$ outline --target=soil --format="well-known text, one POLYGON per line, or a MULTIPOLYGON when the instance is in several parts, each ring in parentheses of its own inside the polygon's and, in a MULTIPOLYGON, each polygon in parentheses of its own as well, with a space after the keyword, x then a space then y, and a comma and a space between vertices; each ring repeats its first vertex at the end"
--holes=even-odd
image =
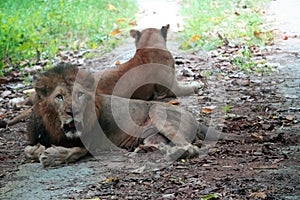
MULTIPOLYGON (((175 32, 170 35, 168 45, 176 60, 176 67, 179 80, 188 82, 196 78, 205 82, 207 87, 197 95, 167 100, 178 101, 181 106, 193 113, 196 118, 204 124, 221 128, 223 133, 230 135, 234 134, 241 136, 235 140, 220 140, 216 143, 211 144, 202 142, 202 146, 209 148, 198 158, 175 161, 166 165, 157 165, 147 168, 148 164, 139 158, 131 158, 122 152, 112 152, 108 154, 103 154, 101 158, 88 157, 76 163, 54 168, 42 168, 41 163, 33 163, 25 159, 23 151, 26 144, 26 121, 4 129, 0 129, 0 199, 161 199, 198 199, 214 193, 221 199, 300 199, 300 131, 299 127, 300 111, 299 91, 300 85, 300 31, 295 29, 297 20, 289 20, 297 15, 300 5, 297 0, 282 1, 273 1, 268 11, 273 19, 278 19, 274 27, 278 28, 278 36, 274 45, 270 50, 256 56, 257 60, 265 59, 275 67, 276 71, 270 74, 263 72, 250 74, 236 69, 231 64, 228 57, 231 53, 238 50, 239 46, 220 47, 216 51, 187 53, 178 51, 178 45, 174 39, 175 32), (281 15, 280 11, 288 9, 289 16, 281 15), (206 72, 211 74, 204 79, 199 76, 206 72), (283 36, 287 36, 289 40, 283 40, 283 36)), ((1 96, 1 119, 6 119, 18 115, 24 106, 11 107, 11 100, 24 96, 22 91, 28 89, 16 75, 0 86, 1 96)), ((134 47, 133 41, 129 38, 126 43, 118 48, 113 52, 99 58, 85 59, 82 66, 97 70, 101 70, 113 65, 117 61, 123 62, 132 56, 134 47)), ((140 15, 147 13, 148 17, 159 14, 152 11, 141 9, 140 15)), ((167 4, 172 1, 162 1, 167 4)), ((142 9, 144 4, 140 1, 142 9)))

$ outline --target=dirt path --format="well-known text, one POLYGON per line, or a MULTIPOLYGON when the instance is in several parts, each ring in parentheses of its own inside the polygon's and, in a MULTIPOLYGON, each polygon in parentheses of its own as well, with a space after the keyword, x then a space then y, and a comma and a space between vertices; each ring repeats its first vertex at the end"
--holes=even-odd
MULTIPOLYGON (((219 76, 215 71, 223 69, 223 64, 216 58, 211 57, 207 54, 202 52, 195 55, 182 53, 177 51, 178 44, 173 33, 169 36, 168 46, 175 56, 180 79, 189 80, 188 74, 182 76, 184 69, 189 68, 199 70, 211 70, 212 76, 208 78, 209 88, 202 95, 183 98, 179 98, 181 105, 193 113, 203 123, 208 124, 215 116, 200 112, 204 108, 215 108, 220 101, 224 101, 233 107, 228 115, 220 117, 225 125, 223 132, 240 134, 249 139, 242 141, 222 141, 210 150, 209 154, 199 158, 174 162, 164 168, 149 172, 135 171, 143 166, 142 160, 126 160, 117 153, 97 159, 88 158, 78 163, 56 168, 43 169, 39 163, 27 163, 23 157, 25 122, 0 132, 0 165, 0 199, 90 199, 98 197, 104 199, 198 199, 204 195, 216 193, 223 199, 300 199, 300 186, 299 162, 300 158, 299 135, 300 104, 298 99, 300 83, 300 33, 297 14, 300 8, 300 3, 296 0, 279 0, 273 1, 269 11, 275 14, 280 32, 273 53, 267 56, 268 60, 273 63, 281 63, 277 73, 270 76, 251 76, 236 71, 230 72, 222 71, 229 74, 224 77, 219 76), (290 38, 283 41, 280 35, 286 35, 290 38), (221 99, 216 97, 222 95, 221 99), (109 180, 107 178, 118 178, 109 180)), ((182 27, 182 23, 176 12, 180 1, 156 1, 138 0, 140 8, 138 25, 136 28, 159 27, 168 23, 172 25, 171 31, 175 32, 182 27)), ((134 53, 134 46, 131 38, 126 43, 118 48, 112 53, 101 58, 86 61, 87 65, 93 64, 95 70, 102 69, 114 64, 116 60, 125 61, 134 53)))

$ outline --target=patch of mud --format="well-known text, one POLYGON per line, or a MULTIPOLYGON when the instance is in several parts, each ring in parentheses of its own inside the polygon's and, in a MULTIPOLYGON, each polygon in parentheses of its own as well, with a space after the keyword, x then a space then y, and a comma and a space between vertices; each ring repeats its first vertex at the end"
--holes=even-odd
POLYGON ((99 179, 103 178, 99 172, 96 177, 90 176, 95 173, 92 167, 94 163, 92 162, 88 162, 86 163, 81 163, 77 165, 71 165, 59 168, 55 168, 43 169, 40 164, 36 163, 31 163, 25 164, 20 166, 19 170, 11 181, 7 183, 5 187, 1 189, 1 193, 0 198, 3 199, 68 199, 70 196, 75 197, 74 194, 79 193, 83 191, 87 188, 89 184, 94 184, 99 179))

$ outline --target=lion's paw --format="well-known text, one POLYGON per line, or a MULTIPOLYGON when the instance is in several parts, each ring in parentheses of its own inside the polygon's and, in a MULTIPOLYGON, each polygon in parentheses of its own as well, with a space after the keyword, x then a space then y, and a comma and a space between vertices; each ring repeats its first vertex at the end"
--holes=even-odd
POLYGON ((31 146, 26 146, 24 150, 25 154, 25 156, 28 160, 29 159, 36 161, 39 161, 39 158, 41 154, 45 151, 45 147, 43 145, 37 144, 39 145, 31 146))
POLYGON ((53 166, 59 165, 67 162, 68 154, 68 150, 67 152, 66 148, 53 146, 47 149, 40 155, 39 159, 42 164, 44 167, 53 166))
POLYGON ((40 156, 39 159, 43 166, 45 167, 50 166, 54 166, 63 164, 67 163, 71 163, 76 161, 83 157, 87 154, 87 150, 85 148, 79 147, 68 148, 57 146, 52 146, 44 151, 40 156))
POLYGON ((201 89, 204 88, 204 84, 200 82, 197 81, 193 81, 191 84, 191 85, 194 89, 195 92, 197 92, 201 89))
POLYGON ((134 151, 134 153, 144 153, 153 152, 157 150, 158 150, 158 146, 154 144, 149 144, 145 145, 139 145, 134 151))
POLYGON ((178 146, 170 147, 167 151, 167 157, 171 160, 175 160, 187 158, 192 158, 198 156, 200 152, 200 150, 197 146, 191 145, 188 145, 184 146, 178 146))

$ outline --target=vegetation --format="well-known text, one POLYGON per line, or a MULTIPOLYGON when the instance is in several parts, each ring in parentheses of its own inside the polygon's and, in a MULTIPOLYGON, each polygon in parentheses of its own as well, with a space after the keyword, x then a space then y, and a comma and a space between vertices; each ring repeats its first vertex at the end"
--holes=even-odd
POLYGON ((181 46, 182 49, 201 49, 208 50, 215 49, 218 45, 223 45, 226 40, 232 44, 243 44, 248 46, 255 45, 263 45, 267 44, 271 41, 273 36, 272 31, 268 31, 266 26, 264 25, 263 10, 264 5, 270 0, 189 0, 184 0, 182 11, 182 13, 185 17, 185 29, 183 35, 183 39, 184 41, 181 46))
POLYGON ((103 44, 108 48, 113 48, 118 42, 118 38, 124 30, 133 24, 136 7, 134 0, 104 0, 102 1, 96 0, 14 0, 0 0, 0 75, 6 73, 14 67, 19 67, 21 61, 35 58, 36 60, 50 58, 59 50, 68 49, 73 49, 96 48, 99 44, 103 44))

